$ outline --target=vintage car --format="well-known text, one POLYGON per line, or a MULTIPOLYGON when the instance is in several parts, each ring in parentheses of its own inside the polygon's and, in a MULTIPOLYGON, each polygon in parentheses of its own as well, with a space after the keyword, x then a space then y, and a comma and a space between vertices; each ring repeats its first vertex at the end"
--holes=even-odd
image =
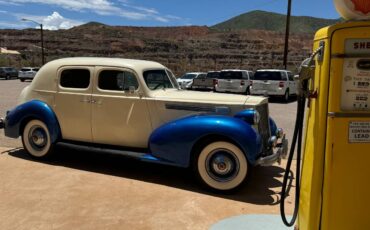
POLYGON ((21 92, 19 105, 7 113, 6 118, 0 121, 0 126, 5 129, 5 136, 15 138, 21 136, 25 151, 35 158, 49 157, 57 143, 78 148, 89 149, 132 157, 145 161, 187 168, 193 168, 199 180, 212 189, 222 191, 232 190, 240 186, 245 179, 251 166, 260 165, 270 165, 279 160, 287 152, 287 144, 282 129, 278 129, 274 121, 269 117, 267 98, 258 97, 187 91, 179 89, 176 80, 170 70, 158 63, 149 61, 107 58, 66 58, 49 62, 38 71, 32 83, 21 92))

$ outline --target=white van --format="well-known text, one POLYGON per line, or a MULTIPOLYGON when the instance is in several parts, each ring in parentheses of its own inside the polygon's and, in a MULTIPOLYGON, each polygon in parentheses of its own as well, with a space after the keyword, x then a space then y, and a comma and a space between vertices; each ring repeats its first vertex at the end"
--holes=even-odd
POLYGON ((253 77, 253 73, 252 71, 244 70, 222 70, 218 79, 215 83, 215 91, 218 92, 224 92, 243 93, 249 95, 250 93, 250 87, 252 83, 251 81, 253 77))
POLYGON ((255 72, 253 79, 252 85, 250 89, 251 94, 254 95, 277 96, 282 96, 284 101, 289 101, 290 97, 297 94, 297 86, 294 80, 294 76, 291 72, 286 70, 268 69, 260 70, 255 72))

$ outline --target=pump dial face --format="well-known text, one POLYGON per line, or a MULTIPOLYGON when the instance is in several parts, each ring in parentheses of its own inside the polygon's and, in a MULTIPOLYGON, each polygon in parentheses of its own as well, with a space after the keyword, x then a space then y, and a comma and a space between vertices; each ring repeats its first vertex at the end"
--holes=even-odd
POLYGON ((350 20, 357 20, 355 19, 361 20, 366 19, 370 19, 370 1, 368 0, 334 0, 334 3, 337 10, 340 15, 344 18, 350 20))

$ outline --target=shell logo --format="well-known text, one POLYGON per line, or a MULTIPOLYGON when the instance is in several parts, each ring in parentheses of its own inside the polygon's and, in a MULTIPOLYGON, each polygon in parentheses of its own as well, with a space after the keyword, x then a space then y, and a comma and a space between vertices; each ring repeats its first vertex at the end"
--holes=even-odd
POLYGON ((334 0, 334 3, 337 10, 342 17, 349 20, 356 19, 361 20, 366 19, 370 19, 370 0, 334 0))

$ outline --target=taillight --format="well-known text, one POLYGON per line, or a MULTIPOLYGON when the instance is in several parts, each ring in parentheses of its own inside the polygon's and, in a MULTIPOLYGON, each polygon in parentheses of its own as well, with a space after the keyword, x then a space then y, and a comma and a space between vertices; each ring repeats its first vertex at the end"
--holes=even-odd
POLYGON ((244 84, 245 86, 245 81, 243 79, 240 84, 243 86, 244 84))
POLYGON ((213 83, 214 86, 218 84, 218 79, 215 79, 214 78, 213 83))
POLYGON ((284 82, 279 82, 279 87, 282 88, 285 86, 284 82))

